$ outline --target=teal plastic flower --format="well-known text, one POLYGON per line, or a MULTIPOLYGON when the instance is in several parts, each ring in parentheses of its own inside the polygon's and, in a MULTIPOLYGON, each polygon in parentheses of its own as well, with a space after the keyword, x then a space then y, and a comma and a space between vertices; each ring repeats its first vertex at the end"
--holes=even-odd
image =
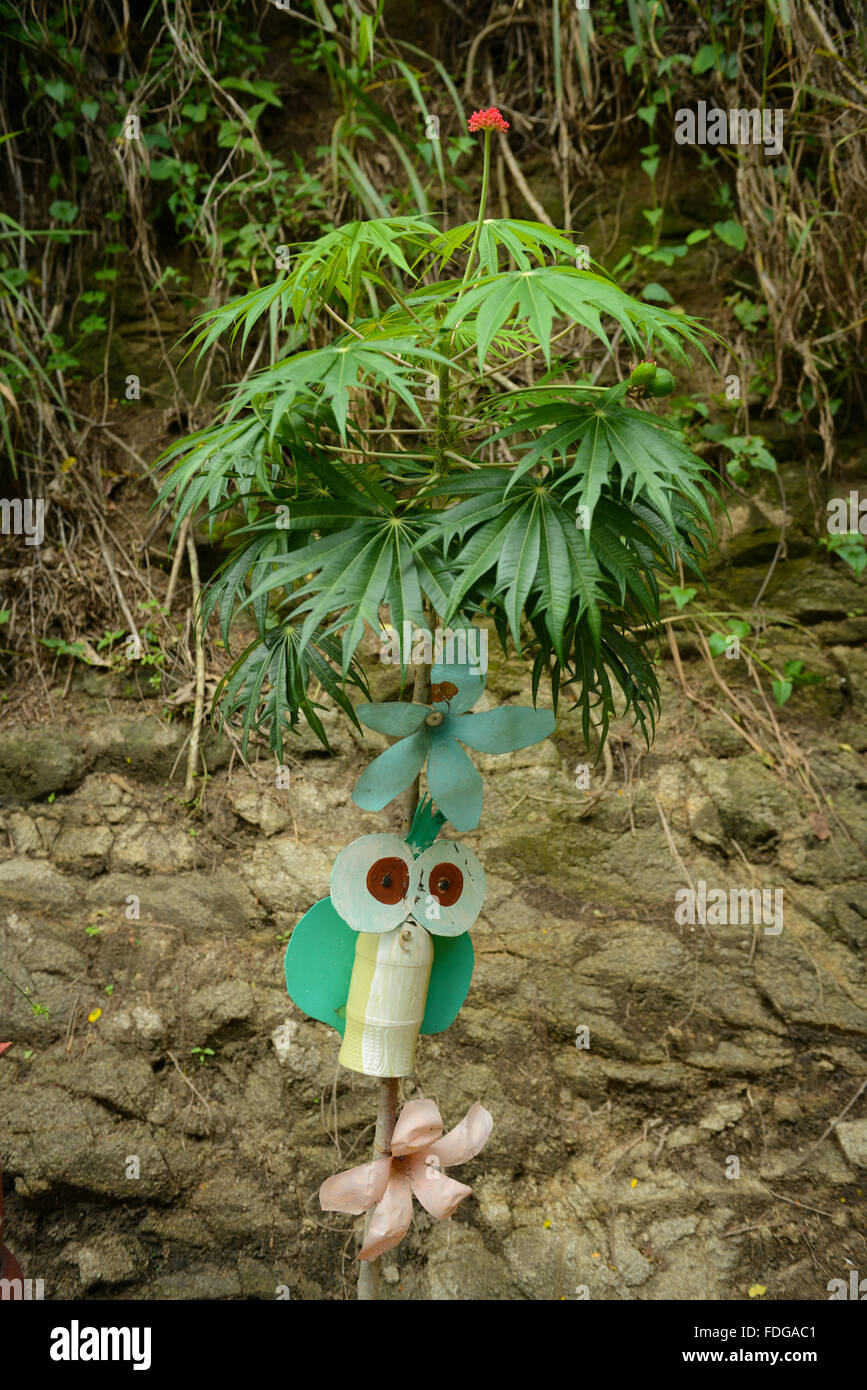
POLYGON ((378 757, 365 769, 352 794, 357 806, 376 812, 409 787, 427 761, 426 778, 431 797, 441 812, 459 832, 474 829, 479 823, 482 806, 482 778, 461 745, 492 755, 509 752, 540 742, 555 730, 554 712, 509 706, 482 713, 467 713, 485 691, 485 677, 467 665, 435 665, 431 671, 432 703, 427 706, 407 702, 363 703, 355 706, 358 717, 367 727, 400 739, 378 757), (442 715, 441 722, 428 723, 431 714, 442 715))

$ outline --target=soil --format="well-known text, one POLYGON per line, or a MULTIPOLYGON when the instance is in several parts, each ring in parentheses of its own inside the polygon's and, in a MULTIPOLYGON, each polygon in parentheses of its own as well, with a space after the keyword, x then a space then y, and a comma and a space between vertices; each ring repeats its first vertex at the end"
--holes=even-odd
MULTIPOLYGON (((486 782, 482 825, 466 838, 487 868, 488 897, 473 934, 477 965, 467 1004, 448 1033, 420 1040, 417 1071, 403 1094, 433 1096, 450 1128, 478 1098, 495 1118, 484 1152, 453 1175, 475 1189, 450 1221, 436 1223, 418 1206, 406 1241, 384 1259, 383 1297, 397 1299, 827 1299, 827 1281, 867 1267, 864 1190, 867 1162, 867 912, 864 905, 867 661, 863 582, 816 546, 826 512, 797 457, 780 467, 790 516, 787 557, 777 560, 757 614, 757 653, 775 664, 798 658, 826 680, 797 691, 782 710, 761 700, 744 659, 709 662, 683 623, 659 650, 663 713, 651 751, 627 724, 614 725, 609 757, 589 769, 577 715, 562 707, 555 736, 536 748, 503 757, 475 756, 486 782), (676 894, 702 880, 711 888, 782 891, 783 929, 677 921, 676 894), (764 632, 760 623, 782 615, 795 625, 764 632)), ((355 808, 350 790, 384 739, 359 737, 333 709, 325 711, 332 756, 305 730, 288 743, 289 788, 262 747, 244 768, 232 743, 209 735, 199 809, 182 802, 188 713, 155 697, 147 682, 76 665, 56 674, 49 719, 31 691, 14 691, 0 742, 0 968, 50 1012, 42 1017, 0 976, 0 1036, 16 1040, 0 1065, 0 1151, 6 1207, 6 1243, 50 1299, 339 1299, 353 1296, 359 1219, 321 1213, 316 1190, 329 1174, 368 1158, 377 1083, 337 1068, 338 1035, 297 1012, 285 993, 281 961, 288 933, 326 889, 335 853, 359 834, 401 826, 396 805, 377 817, 355 808)), ((711 612, 753 603, 774 557, 780 522, 779 497, 772 478, 762 491, 733 497, 703 602, 711 612)), ((529 703, 529 680, 517 661, 497 658, 493 636, 485 708, 503 700, 529 703)), ((367 659, 376 699, 397 695, 396 677, 369 648, 367 659)), ((864 452, 844 447, 832 496, 864 472, 864 452)))

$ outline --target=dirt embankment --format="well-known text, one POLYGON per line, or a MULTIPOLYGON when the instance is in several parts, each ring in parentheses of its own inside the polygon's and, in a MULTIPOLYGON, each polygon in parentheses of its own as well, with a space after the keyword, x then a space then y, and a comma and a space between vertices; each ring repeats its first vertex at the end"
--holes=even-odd
MULTIPOLYGON (((787 559, 776 566, 763 605, 800 622, 774 654, 802 657, 826 682, 797 693, 772 724, 755 724, 727 700, 694 642, 680 637, 683 682, 706 703, 688 700, 669 649, 662 656, 663 716, 652 752, 621 726, 585 790, 576 789, 576 766, 587 762, 576 718, 563 709, 555 736, 542 746, 504 758, 478 757, 486 781, 483 822, 470 841, 487 868, 488 898, 473 934, 478 964, 467 1004, 449 1033, 421 1041, 415 1086, 436 1099, 450 1127, 477 1097, 494 1113, 494 1135, 481 1155, 457 1175, 476 1190, 450 1222, 436 1224, 418 1207, 410 1236, 384 1263, 387 1298, 615 1298, 741 1298, 757 1283, 773 1298, 822 1299, 850 1262, 866 1273, 867 1092, 849 1107, 867 1073, 867 925, 864 902, 867 663, 862 587, 838 561, 817 560, 806 493, 787 559), (783 925, 677 923, 675 893, 703 882, 711 889, 782 891, 783 925)), ((192 819, 180 801, 186 721, 168 719, 160 702, 127 699, 114 677, 73 682, 54 727, 14 727, 0 735, 0 967, 51 1012, 38 1018, 6 980, 0 980, 0 1033, 17 1043, 0 1065, 0 1139, 8 1244, 50 1298, 273 1298, 280 1285, 302 1300, 350 1295, 356 1222, 320 1213, 315 1192, 323 1178, 369 1154, 376 1084, 337 1068, 337 1035, 293 1009, 282 982, 282 941, 311 903, 326 893, 333 855, 358 834, 398 826, 397 814, 365 815, 349 799, 352 785, 379 742, 360 743, 342 720, 327 716, 336 754, 329 759, 308 735, 289 743, 290 788, 281 789, 265 756, 248 773, 212 740, 203 810, 192 819)), ((780 519, 771 501, 734 507, 735 535, 711 576, 710 610, 753 599, 775 548, 780 519)), ((516 662, 492 664, 485 701, 528 700, 527 682, 516 662)), ((718 674, 762 711, 737 662, 719 659, 718 674)), ((370 660, 380 696, 395 693, 393 673, 370 660)), ((800 468, 783 469, 789 498, 798 498, 800 468)))

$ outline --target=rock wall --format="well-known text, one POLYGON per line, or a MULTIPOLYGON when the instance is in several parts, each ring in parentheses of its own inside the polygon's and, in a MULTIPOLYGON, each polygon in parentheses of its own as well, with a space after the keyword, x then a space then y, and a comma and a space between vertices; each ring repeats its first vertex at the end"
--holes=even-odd
MULTIPOLYGON (((773 744, 751 749, 693 642, 680 640, 685 680, 713 709, 688 701, 666 648, 662 655, 663 718, 651 753, 626 726, 614 727, 608 781, 601 761, 587 791, 575 789, 575 766, 587 762, 576 717, 563 708, 556 735, 542 746, 502 758, 477 756, 486 783, 482 827, 467 839, 486 865, 489 897, 473 934, 478 964, 468 1001, 449 1033, 420 1041, 417 1074, 404 1093, 432 1095, 450 1127, 477 1098, 494 1114, 494 1134, 482 1154, 455 1175, 475 1189, 451 1221, 436 1224, 417 1206, 410 1236, 384 1260, 384 1296, 397 1299, 745 1298, 755 1284, 770 1298, 826 1299, 827 1280, 866 1266, 867 1093, 853 1101, 867 1074, 867 928, 864 887, 867 666, 859 585, 839 564, 795 556, 778 565, 766 598, 800 620, 791 642, 828 680, 795 696, 775 717, 833 803, 819 802, 773 744), (676 922, 675 893, 702 880, 711 888, 783 890, 783 927, 676 922)), ((0 976, 0 1035, 16 1039, 0 1070, 0 1158, 6 1195, 6 1242, 50 1298, 274 1298, 279 1288, 296 1300, 352 1297, 359 1220, 320 1212, 315 1192, 325 1176, 369 1156, 376 1083, 337 1068, 337 1034, 298 1013, 286 996, 281 967, 285 937, 311 903, 326 894, 332 858, 352 837, 400 825, 397 811, 366 815, 349 798, 360 769, 385 740, 361 741, 331 712, 332 759, 306 734, 289 742, 290 789, 280 790, 265 756, 248 772, 212 739, 203 811, 192 819, 179 800, 185 723, 166 721, 160 703, 129 703, 122 717, 75 687, 55 725, 0 732, 0 967, 50 1012, 43 1018, 0 976)), ((758 591, 776 532, 772 505, 750 504, 711 579, 711 610, 758 591)), ((528 682, 516 661, 492 663, 485 701, 527 700, 528 682)), ((390 668, 373 669, 379 697, 396 693, 390 668)))

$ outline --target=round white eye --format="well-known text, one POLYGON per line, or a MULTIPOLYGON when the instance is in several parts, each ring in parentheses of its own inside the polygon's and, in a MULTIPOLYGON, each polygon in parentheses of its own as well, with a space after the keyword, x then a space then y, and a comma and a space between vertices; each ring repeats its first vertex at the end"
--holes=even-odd
POLYGON ((402 923, 407 915, 411 888, 417 884, 418 877, 412 852, 406 842, 391 834, 371 834, 357 839, 339 853, 333 866, 330 881, 330 894, 334 908, 353 931, 379 933, 391 930, 402 923))
POLYGON ((415 861, 416 870, 420 873, 420 881, 413 911, 415 918, 433 935, 456 936, 469 930, 477 919, 485 897, 485 877, 483 868, 472 850, 456 841, 438 840, 415 861))

